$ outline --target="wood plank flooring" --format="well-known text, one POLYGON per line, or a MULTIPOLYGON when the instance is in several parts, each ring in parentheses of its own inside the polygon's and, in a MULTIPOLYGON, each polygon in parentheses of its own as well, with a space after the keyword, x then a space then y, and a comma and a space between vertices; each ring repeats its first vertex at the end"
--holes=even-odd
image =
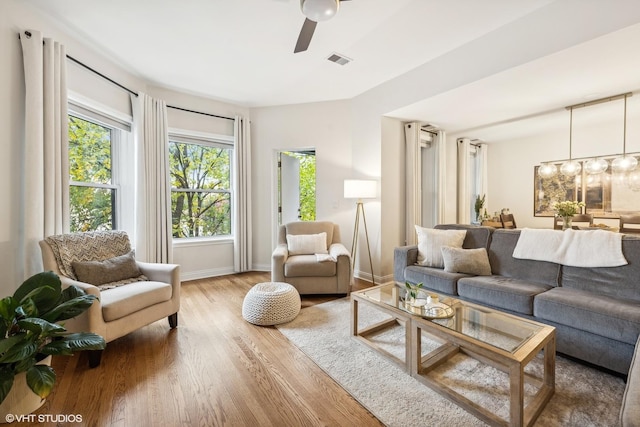
MULTIPOLYGON (((242 320, 241 311, 244 294, 256 283, 269 280, 269 274, 253 272, 182 283, 179 328, 170 331, 166 318, 108 344, 98 368, 89 369, 86 353, 70 357, 55 357, 53 362, 58 378, 54 391, 36 414, 82 416, 82 423, 44 422, 32 425, 108 426, 381 426, 380 422, 273 327, 258 327, 242 320)), ((303 297, 303 308, 335 298, 334 297, 303 297)), ((355 289, 367 287, 369 283, 356 280, 355 289)))

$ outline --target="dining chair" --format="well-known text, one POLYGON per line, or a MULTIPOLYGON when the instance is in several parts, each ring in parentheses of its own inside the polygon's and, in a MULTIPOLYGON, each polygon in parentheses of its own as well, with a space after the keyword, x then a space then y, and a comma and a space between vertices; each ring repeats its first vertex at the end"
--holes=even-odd
POLYGON ((640 214, 630 214, 628 215, 620 215, 619 222, 619 232, 622 233, 636 233, 636 234, 640 233, 640 214), (629 227, 630 224, 633 227, 629 227))
MULTIPOLYGON (((593 214, 577 214, 572 216, 572 228, 577 229, 581 226, 593 227, 593 214), (575 224, 579 222, 581 224, 575 224)), ((554 229, 558 230, 562 230, 563 221, 561 216, 554 216, 554 229)))
POLYGON ((502 224, 502 228, 509 229, 513 229, 517 228, 515 220, 513 214, 500 214, 500 219, 502 224))

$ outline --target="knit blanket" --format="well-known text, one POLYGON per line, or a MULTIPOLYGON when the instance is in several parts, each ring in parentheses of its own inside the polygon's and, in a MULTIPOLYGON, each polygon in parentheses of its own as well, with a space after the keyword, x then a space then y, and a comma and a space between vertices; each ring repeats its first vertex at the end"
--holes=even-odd
POLYGON ((622 234, 601 230, 575 230, 571 229, 563 230, 533 229, 523 228, 513 253, 513 258, 528 259, 551 262, 568 266, 583 267, 612 267, 624 265, 628 263, 622 252, 622 234))

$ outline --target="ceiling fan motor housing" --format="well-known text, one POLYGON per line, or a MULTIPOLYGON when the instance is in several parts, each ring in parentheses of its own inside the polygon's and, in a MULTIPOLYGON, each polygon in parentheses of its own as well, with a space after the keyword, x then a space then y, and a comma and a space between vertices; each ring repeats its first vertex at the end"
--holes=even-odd
POLYGON ((309 19, 316 22, 326 21, 331 18, 337 13, 339 6, 339 0, 300 0, 302 13, 309 19))

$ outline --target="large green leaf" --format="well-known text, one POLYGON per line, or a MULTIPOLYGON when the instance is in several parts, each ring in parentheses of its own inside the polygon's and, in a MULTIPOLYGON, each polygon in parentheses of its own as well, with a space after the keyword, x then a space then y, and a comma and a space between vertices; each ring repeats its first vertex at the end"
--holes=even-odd
POLYGON ((42 347, 39 352, 43 354, 50 355, 72 355, 73 351, 70 346, 69 343, 64 340, 56 340, 42 347))
POLYGON ((0 355, 2 355, 14 346, 24 340, 26 335, 25 333, 20 333, 7 338, 0 339, 0 355))
POLYGON ((5 366, 0 369, 0 403, 2 403, 8 394, 12 387, 15 375, 11 368, 7 366, 5 366))
POLYGON ((55 323, 51 323, 43 319, 37 318, 27 318, 17 322, 21 329, 23 329, 31 331, 38 335, 46 336, 50 336, 60 332, 64 332, 67 330, 63 327, 55 323))
POLYGON ((44 319, 51 322, 55 322, 72 318, 86 311, 93 303, 93 301, 97 299, 97 297, 93 295, 85 294, 62 303, 50 311, 40 316, 44 319))
POLYGON ((92 333, 81 332, 79 333, 74 333, 66 335, 64 339, 73 351, 84 350, 101 350, 106 347, 106 343, 103 337, 99 335, 92 333))
POLYGON ((86 295, 86 292, 82 289, 74 285, 70 285, 62 291, 62 292, 59 303, 65 302, 77 297, 81 296, 86 295))
POLYGON ((11 297, 6 297, 0 300, 0 317, 6 322, 10 322, 13 318, 14 312, 19 304, 15 298, 11 297))
POLYGON ((0 363, 11 363, 23 360, 27 358, 32 357, 36 354, 37 350, 37 345, 35 342, 27 341, 22 340, 22 341, 11 347, 5 354, 0 357, 0 363))
POLYGON ((51 392, 56 380, 56 375, 54 371, 50 366, 44 365, 35 365, 27 371, 26 376, 27 383, 33 392, 43 399, 47 397, 51 392))
POLYGON ((39 311, 35 301, 31 298, 26 297, 22 300, 20 305, 16 309, 15 313, 17 318, 30 317, 35 317, 40 315, 39 311))
POLYGON ((61 282, 59 277, 54 273, 52 271, 39 273, 27 279, 14 293, 14 298, 20 302, 29 295, 35 302, 41 312, 46 312, 56 304, 61 293, 61 282), (51 288, 51 290, 37 290, 43 287, 51 288))

